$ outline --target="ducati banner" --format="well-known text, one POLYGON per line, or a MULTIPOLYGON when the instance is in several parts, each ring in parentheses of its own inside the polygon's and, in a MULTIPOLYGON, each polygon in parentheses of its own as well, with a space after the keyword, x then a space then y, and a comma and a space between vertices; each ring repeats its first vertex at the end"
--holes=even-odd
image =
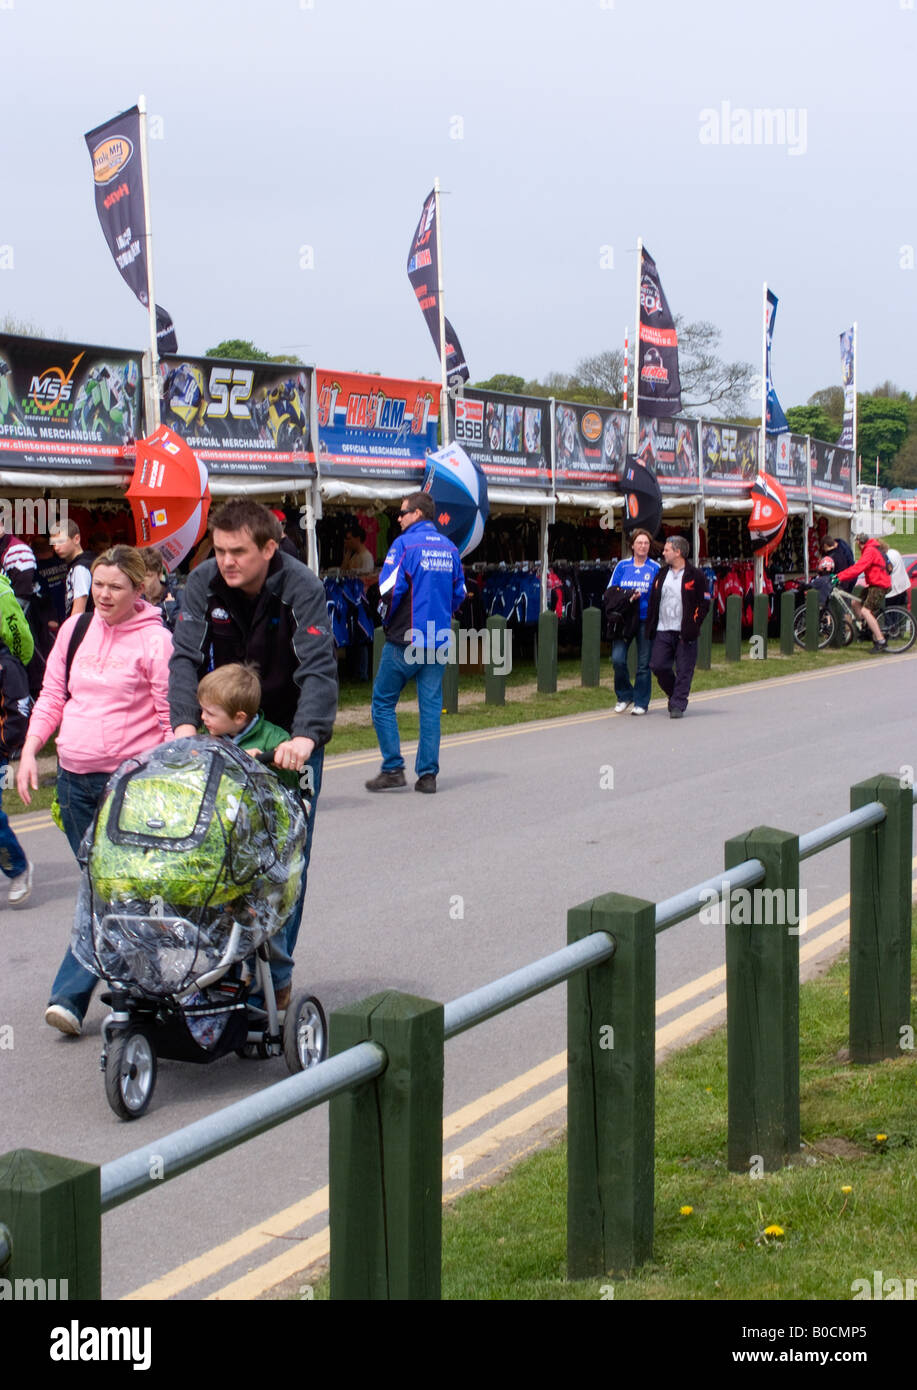
POLYGON ((701 429, 701 459, 704 491, 708 494, 746 496, 758 472, 760 427, 703 422, 701 429))
MULTIPOLYGON (((92 159, 96 207, 104 235, 116 265, 125 281, 144 307, 149 305, 145 230, 146 222, 141 168, 140 115, 136 106, 86 134, 85 139, 92 159)), ((177 343, 171 317, 157 304, 156 311, 158 345, 161 353, 177 352, 177 343)))
POLYGON ((806 437, 784 433, 777 436, 769 436, 766 440, 765 471, 780 483, 788 497, 806 498, 807 494, 807 468, 806 437))
POLYGON ((852 503, 855 493, 855 478, 853 466, 853 451, 813 439, 810 441, 811 453, 811 487, 813 499, 830 499, 852 503))
POLYGON ((680 492, 699 489, 699 455, 697 441, 697 422, 690 419, 639 417, 637 458, 656 473, 661 492, 680 492))
POLYGON ((777 298, 768 288, 766 297, 767 304, 765 328, 766 340, 765 360, 766 364, 766 418, 765 429, 766 435, 779 435, 789 432, 789 426, 773 386, 771 374, 771 353, 773 333, 778 302, 777 298))
POLYGON ((586 489, 609 490, 619 479, 623 471, 628 447, 629 412, 574 403, 558 403, 555 407, 554 447, 555 483, 557 489, 586 489))
POLYGON ((489 483, 505 486, 548 488, 551 484, 550 433, 550 405, 547 399, 521 397, 471 389, 449 404, 452 437, 483 470, 489 483))
POLYGON ((441 387, 438 383, 399 380, 352 373, 338 373, 317 369, 317 436, 322 476, 405 480, 421 488, 427 454, 437 449, 441 387))
POLYGON ((854 432, 854 419, 856 399, 855 366, 855 325, 840 335, 840 346, 842 370, 842 381, 844 392, 844 411, 842 432, 837 442, 841 448, 855 449, 854 432))
MULTIPOLYGON (((436 195, 432 191, 425 202, 407 259, 407 273, 432 337, 438 357, 440 353, 440 336, 438 290, 439 279, 438 262, 438 229, 436 225, 436 195)), ((461 384, 469 380, 469 372, 460 343, 448 319, 445 319, 446 380, 449 387, 461 384)))
POLYGON ((124 450, 141 432, 141 356, 127 351, 0 334, 0 468, 95 471, 131 470, 132 463, 124 459, 124 450))
POLYGON ((644 247, 642 255, 640 291, 640 316, 637 373, 637 392, 638 414, 656 417, 677 415, 681 410, 681 392, 678 362, 678 341, 674 321, 665 297, 654 261, 644 247))
POLYGON ((160 363, 161 423, 183 437, 211 474, 251 474, 314 477, 315 461, 310 419, 311 409, 312 369, 266 363, 244 364, 210 358, 164 358, 160 363))

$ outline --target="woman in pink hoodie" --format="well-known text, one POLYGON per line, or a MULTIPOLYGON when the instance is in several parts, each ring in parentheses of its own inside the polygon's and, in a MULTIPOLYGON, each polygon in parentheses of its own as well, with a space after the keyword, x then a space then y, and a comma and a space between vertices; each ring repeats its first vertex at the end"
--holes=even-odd
MULTIPOLYGON (((97 558, 92 567, 93 616, 73 656, 68 681, 66 665, 79 616, 68 619, 61 627, 47 662, 41 693, 33 711, 20 760, 16 786, 25 804, 30 803, 30 790, 38 787, 37 753, 57 729, 58 770, 57 790, 63 826, 74 855, 92 819, 109 777, 124 760, 172 738, 168 699, 168 668, 172 647, 171 634, 164 628, 159 611, 142 597, 145 566, 137 549, 118 544, 97 558)), ((67 1034, 78 1035, 98 978, 79 964, 68 947, 52 988, 45 1021, 67 1034)))

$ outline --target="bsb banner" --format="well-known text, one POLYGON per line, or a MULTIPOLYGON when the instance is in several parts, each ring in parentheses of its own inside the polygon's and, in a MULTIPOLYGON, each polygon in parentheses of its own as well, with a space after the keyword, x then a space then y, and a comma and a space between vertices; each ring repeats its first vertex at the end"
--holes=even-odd
POLYGON ((449 404, 452 437, 484 471, 490 485, 548 488, 551 484, 550 441, 550 405, 547 399, 522 397, 478 390, 470 390, 449 404))
POLYGON ((212 474, 315 475, 315 459, 310 426, 312 368, 261 363, 244 364, 210 358, 167 358, 160 361, 161 422, 184 438, 212 474))
POLYGON ((855 366, 855 325, 840 335, 840 346, 842 369, 842 380, 844 392, 844 411, 842 432, 837 442, 840 447, 854 449, 854 419, 856 399, 855 366))
POLYGON ((811 439, 811 478, 813 499, 833 500, 837 502, 847 503, 852 507, 855 494, 853 460, 853 451, 811 439))
POLYGON ((559 489, 610 489, 623 472, 627 450, 630 415, 625 411, 574 403, 558 403, 555 408, 554 451, 555 473, 555 487, 559 489))
MULTIPOLYGON (((149 307, 145 207, 141 167, 140 119, 138 107, 134 107, 85 135, 92 161, 97 213, 109 248, 122 277, 145 308, 149 307)), ((171 317, 157 304, 156 310, 158 350, 163 353, 177 353, 177 342, 171 317)))
POLYGON ((777 297, 768 288, 765 328, 766 340, 765 362, 766 366, 766 415, 765 430, 767 435, 779 435, 789 432, 789 426, 785 415, 777 397, 772 381, 771 370, 771 352, 774 327, 778 302, 777 297))
POLYGON ((765 471, 780 483, 788 497, 806 498, 807 494, 807 457, 805 436, 784 433, 778 436, 769 436, 766 441, 766 454, 765 471))
POLYGON ((389 379, 371 375, 339 373, 316 369, 318 409, 317 436, 322 476, 406 480, 421 488, 427 453, 437 450, 441 385, 432 382, 389 379))
POLYGON ((639 418, 637 457, 655 473, 662 492, 682 492, 699 489, 699 456, 697 440, 697 422, 691 419, 661 419, 639 418))
POLYGON ((710 495, 731 495, 747 497, 748 491, 758 472, 760 428, 754 427, 703 422, 701 430, 701 460, 704 492, 710 495))
POLYGON ((0 334, 0 468, 96 471, 131 470, 133 465, 123 457, 122 446, 131 444, 141 431, 141 356, 124 351, 0 334))
POLYGON ((674 321, 663 291, 655 263, 644 248, 642 255, 640 294, 640 316, 637 371, 637 402, 639 415, 662 417, 677 415, 681 410, 681 392, 678 362, 678 341, 674 321))
MULTIPOLYGON (((407 262, 407 272, 435 345, 437 357, 441 354, 438 294, 439 274, 438 228, 436 222, 436 194, 432 191, 426 200, 411 246, 407 262)), ((445 319, 446 382, 450 387, 466 382, 470 375, 461 346, 449 320, 445 319)))

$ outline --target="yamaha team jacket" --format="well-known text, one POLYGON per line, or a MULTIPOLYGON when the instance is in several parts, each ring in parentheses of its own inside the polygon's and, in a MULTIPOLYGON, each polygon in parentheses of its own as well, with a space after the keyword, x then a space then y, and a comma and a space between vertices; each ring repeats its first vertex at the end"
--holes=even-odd
POLYGON ((267 719, 295 736, 311 738, 319 748, 330 740, 337 708, 337 670, 323 584, 306 565, 279 551, 272 558, 263 590, 253 600, 223 581, 215 560, 205 561, 192 572, 185 588, 173 638, 174 648, 170 666, 169 696, 173 727, 199 723, 198 682, 209 670, 234 662, 254 662, 262 682, 262 709, 267 719))
POLYGON ((458 610, 466 595, 460 555, 454 544, 438 530, 432 521, 422 520, 414 523, 395 539, 386 556, 379 578, 379 588, 384 610, 383 624, 388 641, 406 646, 412 639, 407 635, 413 629, 417 647, 443 645, 450 630, 452 615, 458 610))

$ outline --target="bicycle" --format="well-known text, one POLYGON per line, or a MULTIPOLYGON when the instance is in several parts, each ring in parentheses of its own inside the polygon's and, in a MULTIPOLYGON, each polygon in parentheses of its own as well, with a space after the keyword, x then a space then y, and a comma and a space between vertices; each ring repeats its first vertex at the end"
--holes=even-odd
MULTIPOLYGON (((839 620, 843 625, 840 641, 845 647, 856 640, 873 640, 867 624, 854 611, 852 595, 836 586, 831 592, 843 611, 838 619, 826 597, 819 611, 819 627, 818 648, 823 649, 835 639, 839 620)), ((917 625, 912 615, 907 609, 895 606, 875 615, 889 654, 900 654, 909 650, 917 639, 917 625)), ((806 608, 804 604, 795 613, 793 626, 795 642, 802 647, 806 647, 806 608)))

